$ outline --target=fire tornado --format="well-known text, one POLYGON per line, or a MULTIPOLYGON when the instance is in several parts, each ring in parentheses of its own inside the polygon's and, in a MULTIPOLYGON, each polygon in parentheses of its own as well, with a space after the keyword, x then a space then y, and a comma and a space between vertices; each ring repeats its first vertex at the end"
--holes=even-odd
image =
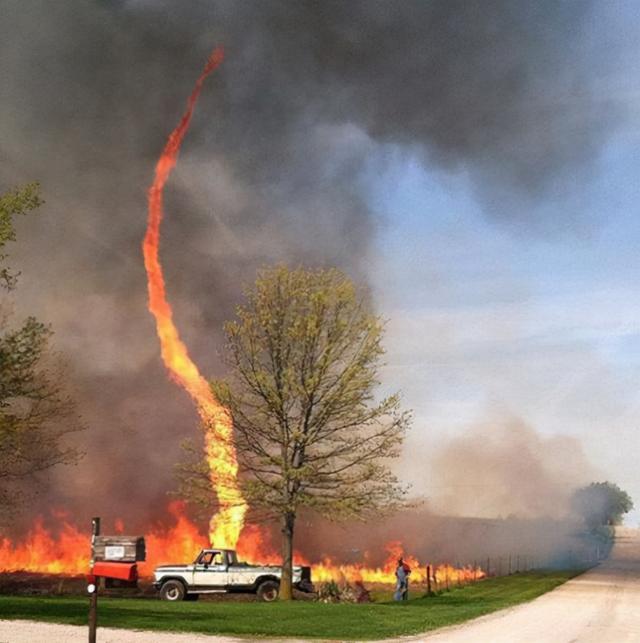
POLYGON ((190 357, 174 323, 172 309, 167 299, 164 278, 159 256, 160 227, 163 216, 163 189, 176 162, 183 139, 189 127, 195 105, 206 77, 219 66, 223 59, 223 50, 217 47, 210 56, 189 97, 186 109, 179 123, 171 133, 156 166, 154 180, 148 191, 148 222, 143 244, 144 262, 148 280, 149 308, 155 319, 163 361, 171 377, 184 388, 195 402, 205 430, 205 447, 211 480, 221 509, 210 521, 209 534, 211 542, 218 547, 235 548, 243 524, 247 506, 237 483, 238 464, 233 439, 233 428, 230 414, 215 398, 206 379, 201 375, 196 365, 190 357))

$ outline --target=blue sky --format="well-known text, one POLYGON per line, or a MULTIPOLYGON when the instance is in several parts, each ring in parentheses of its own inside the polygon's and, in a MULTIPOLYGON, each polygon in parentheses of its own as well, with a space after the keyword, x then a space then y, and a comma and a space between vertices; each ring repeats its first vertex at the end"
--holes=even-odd
MULTIPOLYGON (((385 149, 385 157, 394 159, 381 177, 378 168, 364 179, 371 205, 382 218, 371 269, 378 306, 389 322, 386 343, 388 350, 385 380, 402 390, 406 405, 415 410, 415 423, 404 450, 428 453, 448 438, 464 433, 470 426, 499 414, 517 416, 543 436, 566 435, 578 437, 595 471, 586 474, 613 480, 629 491, 640 506, 640 477, 638 473, 640 393, 640 218, 638 214, 640 200, 638 138, 634 128, 626 128, 608 142, 586 183, 569 198, 557 199, 553 193, 530 205, 530 220, 511 224, 487 214, 464 170, 446 172, 411 157, 385 149), (572 222, 559 229, 554 221, 572 222)), ((413 466, 404 471, 416 488, 428 490, 433 485, 428 466, 413 466)), ((640 514, 636 510, 628 519, 637 524, 640 514)))

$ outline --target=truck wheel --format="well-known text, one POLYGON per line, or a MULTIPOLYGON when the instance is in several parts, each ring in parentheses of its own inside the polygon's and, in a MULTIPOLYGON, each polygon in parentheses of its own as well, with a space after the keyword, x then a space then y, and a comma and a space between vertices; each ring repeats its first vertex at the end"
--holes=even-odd
POLYGON ((272 602, 276 600, 278 596, 279 590, 279 583, 275 581, 268 580, 260 584, 257 590, 257 595, 260 600, 267 602, 272 602))
POLYGON ((182 582, 175 580, 169 580, 163 584, 160 590, 160 599, 168 601, 179 601, 185 599, 185 587, 182 582))

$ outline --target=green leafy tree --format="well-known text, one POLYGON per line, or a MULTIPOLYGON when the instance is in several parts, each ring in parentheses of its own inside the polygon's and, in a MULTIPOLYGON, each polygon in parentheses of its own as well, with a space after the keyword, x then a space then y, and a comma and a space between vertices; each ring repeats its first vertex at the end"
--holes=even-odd
MULTIPOLYGON (((389 469, 389 459, 397 457, 411 414, 401 411, 398 394, 377 401, 375 394, 382 351, 383 322, 371 313, 365 297, 359 295, 353 283, 338 270, 293 270, 280 266, 260 272, 254 287, 247 292, 246 304, 237 309, 237 319, 225 325, 227 341, 225 357, 230 377, 213 385, 216 396, 229 410, 233 418, 244 494, 252 507, 280 520, 282 536, 282 574, 280 598, 292 598, 292 556, 296 517, 300 509, 308 508, 330 518, 365 518, 402 505, 405 492, 389 469)), ((181 469, 182 492, 205 503, 209 488, 206 465, 199 463, 181 469)))
POLYGON ((39 186, 36 182, 25 185, 21 188, 10 191, 0 196, 0 285, 9 291, 15 286, 17 277, 4 263, 8 256, 4 251, 6 244, 16 239, 14 219, 17 215, 23 215, 41 205, 42 201, 39 195, 39 186))
MULTIPOLYGON (((37 474, 58 464, 75 462, 80 454, 74 449, 64 445, 64 435, 82 428, 75 411, 74 404, 63 388, 63 374, 49 348, 51 333, 49 328, 31 316, 17 326, 11 325, 11 316, 5 311, 0 317, 0 511, 14 506, 23 495, 25 483, 33 482, 37 474)), ((14 218, 35 209, 42 203, 37 183, 33 183, 0 196, 0 284, 5 292, 4 303, 17 284, 17 275, 6 264, 6 244, 15 240, 14 218)))
POLYGON ((620 524, 624 515, 633 509, 633 502, 628 493, 612 482, 595 482, 577 490, 572 497, 572 505, 574 512, 582 518, 589 529, 596 529, 603 526, 611 526, 620 524))

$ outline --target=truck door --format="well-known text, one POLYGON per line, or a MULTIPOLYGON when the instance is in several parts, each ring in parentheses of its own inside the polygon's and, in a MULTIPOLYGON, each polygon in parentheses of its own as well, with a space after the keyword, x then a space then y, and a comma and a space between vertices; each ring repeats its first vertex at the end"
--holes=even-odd
POLYGON ((220 589, 224 589, 228 583, 228 568, 223 551, 210 550, 202 553, 196 562, 194 568, 194 572, 193 585, 199 589, 205 590, 209 589, 213 590, 220 589))

